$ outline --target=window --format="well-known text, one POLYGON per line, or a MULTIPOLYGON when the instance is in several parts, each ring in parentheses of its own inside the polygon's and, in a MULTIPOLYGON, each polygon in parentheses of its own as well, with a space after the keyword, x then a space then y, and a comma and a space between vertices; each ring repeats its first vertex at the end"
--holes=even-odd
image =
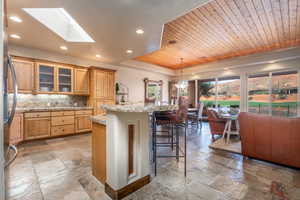
POLYGON ((296 72, 282 72, 280 73, 273 73, 272 76, 272 115, 275 116, 297 116, 298 93, 298 73, 296 72))
POLYGON ((204 103, 206 107, 215 107, 216 103, 216 83, 215 79, 210 79, 206 80, 199 80, 198 83, 198 100, 204 103))
POLYGON ((221 107, 237 107, 237 109, 240 105, 240 78, 238 77, 227 77, 225 78, 219 78, 218 81, 217 85, 218 89, 217 88, 218 93, 217 98, 217 104, 221 107))
POLYGON ((270 114, 274 116, 284 116, 288 117, 293 116, 297 116, 298 104, 298 75, 297 71, 292 71, 288 72, 280 72, 265 74, 256 75, 252 75, 248 77, 248 110, 249 112, 265 114, 270 114))
POLYGON ((249 112, 265 114, 269 114, 270 100, 269 78, 269 74, 261 74, 259 75, 255 75, 249 76, 248 81, 248 110, 249 112))
POLYGON ((66 41, 71 42, 95 42, 75 20, 64 8, 23 8, 23 10, 35 19, 44 25, 52 31, 58 35, 66 41))

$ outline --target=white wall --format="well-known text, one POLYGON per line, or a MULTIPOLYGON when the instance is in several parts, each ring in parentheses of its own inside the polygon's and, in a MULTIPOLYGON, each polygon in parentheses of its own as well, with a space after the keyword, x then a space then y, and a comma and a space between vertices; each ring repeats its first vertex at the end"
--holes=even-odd
POLYGON ((94 66, 111 69, 117 70, 116 77, 116 81, 126 85, 129 89, 129 101, 132 102, 144 101, 144 83, 143 79, 148 78, 151 80, 163 80, 163 100, 166 101, 168 100, 168 83, 170 76, 168 75, 173 75, 173 73, 158 66, 154 66, 153 72, 150 66, 144 63, 140 62, 133 62, 134 64, 131 68, 129 64, 120 66, 107 64, 92 60, 83 59, 61 54, 35 49, 13 45, 9 45, 9 50, 10 54, 17 56, 30 57, 28 58, 42 59, 51 61, 77 65, 84 66, 94 66))
POLYGON ((150 72, 133 69, 125 68, 120 68, 117 72, 116 76, 116 80, 121 83, 126 85, 129 89, 129 101, 132 102, 144 101, 144 83, 143 78, 147 78, 151 80, 163 80, 163 101, 168 101, 168 86, 169 76, 164 75, 150 72))

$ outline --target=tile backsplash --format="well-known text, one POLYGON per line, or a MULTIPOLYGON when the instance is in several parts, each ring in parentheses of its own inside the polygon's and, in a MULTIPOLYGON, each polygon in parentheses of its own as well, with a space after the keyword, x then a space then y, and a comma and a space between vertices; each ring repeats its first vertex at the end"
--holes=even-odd
MULTIPOLYGON (((40 94, 36 95, 28 94, 18 94, 17 103, 17 107, 21 108, 28 107, 59 107, 78 106, 80 107, 87 106, 87 98, 89 98, 85 96, 67 95, 56 95, 40 94)), ((14 95, 10 94, 8 96, 10 104, 12 103, 13 96, 14 95)))

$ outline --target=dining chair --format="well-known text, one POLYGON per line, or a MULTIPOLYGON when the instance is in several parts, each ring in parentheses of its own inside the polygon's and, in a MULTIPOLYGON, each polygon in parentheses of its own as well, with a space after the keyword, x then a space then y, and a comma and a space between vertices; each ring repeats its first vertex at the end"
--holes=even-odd
POLYGON ((220 118, 215 110, 210 109, 208 110, 207 110, 209 126, 210 126, 210 130, 212 137, 213 141, 215 135, 223 135, 223 133, 225 129, 225 127, 227 120, 220 118))
POLYGON ((197 112, 195 112, 189 113, 188 118, 192 125, 196 125, 197 127, 197 131, 199 128, 199 122, 200 124, 200 130, 202 129, 202 125, 203 115, 204 104, 203 102, 199 102, 197 109, 197 112))

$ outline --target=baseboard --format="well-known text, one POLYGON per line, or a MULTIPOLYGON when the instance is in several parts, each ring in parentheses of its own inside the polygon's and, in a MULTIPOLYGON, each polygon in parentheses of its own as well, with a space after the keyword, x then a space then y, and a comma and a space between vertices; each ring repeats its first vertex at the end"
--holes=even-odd
POLYGON ((146 184, 150 183, 150 175, 148 175, 144 177, 122 188, 118 190, 114 190, 109 184, 105 183, 105 193, 109 196, 114 200, 119 200, 123 198, 136 191, 145 185, 148 185, 146 184))

